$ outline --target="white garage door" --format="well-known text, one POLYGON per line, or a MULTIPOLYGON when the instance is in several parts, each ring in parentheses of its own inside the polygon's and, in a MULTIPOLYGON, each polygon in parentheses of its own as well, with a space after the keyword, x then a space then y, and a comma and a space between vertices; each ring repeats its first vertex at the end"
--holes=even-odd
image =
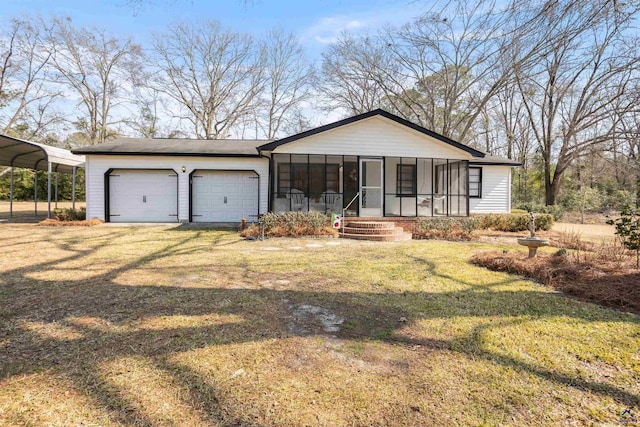
POLYGON ((243 217, 250 222, 256 222, 258 211, 258 198, 259 180, 256 173, 247 171, 212 171, 196 170, 192 176, 192 222, 240 222, 243 217))
POLYGON ((110 195, 109 206, 109 219, 113 222, 174 222, 178 221, 177 212, 177 176, 172 170, 114 170, 109 177, 109 191, 110 195))

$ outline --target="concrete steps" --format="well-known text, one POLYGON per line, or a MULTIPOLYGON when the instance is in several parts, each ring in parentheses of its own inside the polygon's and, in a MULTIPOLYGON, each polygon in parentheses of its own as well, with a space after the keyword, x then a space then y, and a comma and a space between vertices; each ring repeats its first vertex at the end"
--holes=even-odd
POLYGON ((408 241, 412 239, 412 234, 404 231, 402 227, 398 227, 392 222, 370 221, 363 221, 359 220, 353 221, 346 220, 344 230, 345 231, 340 233, 340 238, 347 238, 359 240, 380 241, 396 242, 397 241, 408 241))

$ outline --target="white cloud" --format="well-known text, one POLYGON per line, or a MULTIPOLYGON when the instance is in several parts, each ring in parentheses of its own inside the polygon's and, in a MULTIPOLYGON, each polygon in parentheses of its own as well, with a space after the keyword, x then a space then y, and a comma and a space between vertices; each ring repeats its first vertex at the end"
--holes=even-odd
POLYGON ((388 24, 393 25, 401 25, 407 22, 419 12, 411 8, 394 8, 389 9, 361 12, 356 12, 348 14, 330 16, 321 18, 301 32, 301 41, 304 43, 318 43, 324 45, 334 43, 342 32, 361 33, 368 31, 374 31, 388 24))

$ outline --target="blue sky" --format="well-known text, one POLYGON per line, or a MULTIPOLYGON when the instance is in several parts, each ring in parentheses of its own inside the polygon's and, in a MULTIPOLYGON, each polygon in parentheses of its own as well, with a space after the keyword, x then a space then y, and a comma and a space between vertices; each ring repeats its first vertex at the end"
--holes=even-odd
POLYGON ((79 25, 98 26, 118 35, 130 35, 143 45, 154 31, 160 31, 170 23, 176 21, 190 21, 206 19, 214 19, 235 30, 250 32, 258 36, 268 28, 279 27, 297 34, 309 54, 314 57, 343 30, 358 32, 374 31, 387 24, 401 25, 420 13, 422 3, 409 0, 300 0, 296 1, 274 0, 255 0, 246 2, 239 0, 145 0, 145 4, 138 11, 127 4, 127 0, 3 0, 2 14, 5 19, 18 15, 39 14, 46 17, 52 14, 69 17, 79 25))

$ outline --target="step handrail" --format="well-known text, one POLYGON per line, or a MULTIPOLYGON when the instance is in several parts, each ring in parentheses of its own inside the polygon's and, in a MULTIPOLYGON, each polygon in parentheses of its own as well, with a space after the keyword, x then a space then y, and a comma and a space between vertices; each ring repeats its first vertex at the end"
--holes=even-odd
POLYGON ((342 230, 342 234, 344 234, 345 222, 345 215, 346 211, 356 199, 357 198, 359 197, 360 193, 361 192, 357 192, 348 204, 342 210, 342 215, 341 222, 342 220, 341 226, 342 230))

